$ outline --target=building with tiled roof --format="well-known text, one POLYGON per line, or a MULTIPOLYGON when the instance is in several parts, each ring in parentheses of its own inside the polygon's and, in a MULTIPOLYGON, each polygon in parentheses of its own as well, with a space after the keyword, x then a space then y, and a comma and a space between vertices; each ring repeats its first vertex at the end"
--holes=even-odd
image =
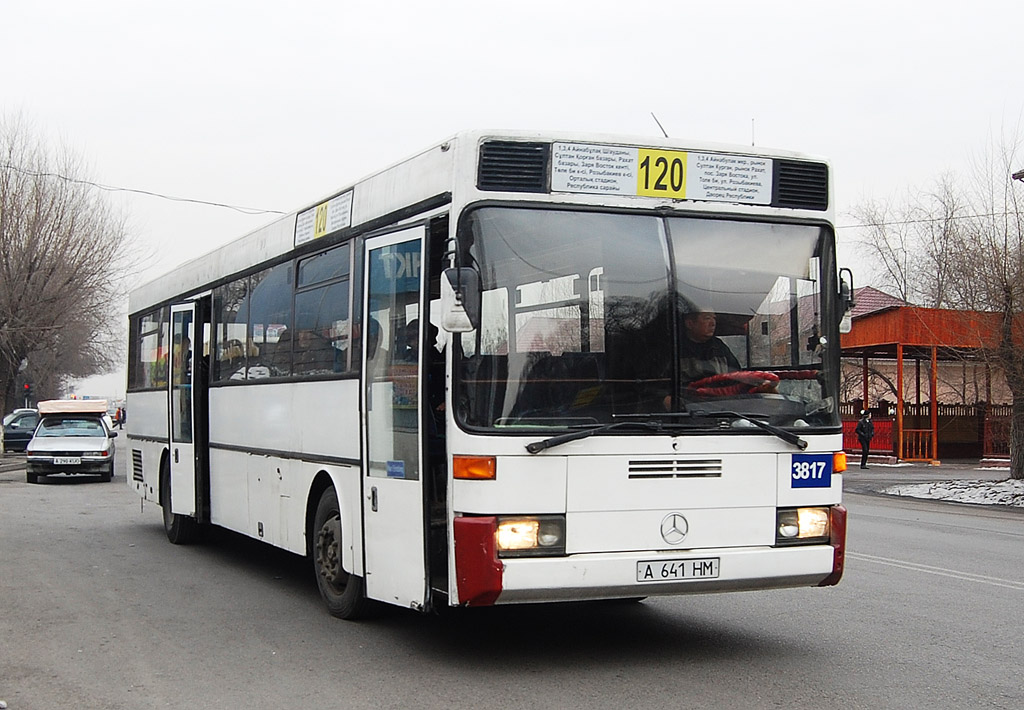
POLYGON ((870 314, 888 309, 909 306, 913 304, 869 286, 855 289, 854 294, 855 305, 851 315, 855 319, 870 314))

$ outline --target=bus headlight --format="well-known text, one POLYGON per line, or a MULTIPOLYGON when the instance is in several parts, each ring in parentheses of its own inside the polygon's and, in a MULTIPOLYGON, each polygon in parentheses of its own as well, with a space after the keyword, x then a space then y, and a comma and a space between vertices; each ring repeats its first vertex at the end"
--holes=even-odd
POLYGON ((826 543, 830 540, 829 511, 828 507, 811 507, 807 508, 783 509, 777 510, 776 545, 826 543))
POLYGON ((495 539, 499 557, 558 556, 565 555, 565 517, 560 515, 540 515, 538 516, 502 516, 498 518, 495 539))

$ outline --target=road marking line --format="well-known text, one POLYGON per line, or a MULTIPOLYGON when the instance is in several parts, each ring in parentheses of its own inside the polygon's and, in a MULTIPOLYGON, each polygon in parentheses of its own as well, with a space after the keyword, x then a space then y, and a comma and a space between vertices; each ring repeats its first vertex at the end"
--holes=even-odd
POLYGON ((948 577, 1000 587, 1024 591, 1024 583, 995 577, 964 572, 888 558, 860 553, 854 553, 847 551, 846 556, 853 559, 865 561, 948 577))

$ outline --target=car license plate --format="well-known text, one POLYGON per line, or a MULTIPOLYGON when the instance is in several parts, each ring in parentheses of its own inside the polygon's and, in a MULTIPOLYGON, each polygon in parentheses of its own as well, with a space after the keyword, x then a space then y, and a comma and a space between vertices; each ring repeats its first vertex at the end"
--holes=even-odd
POLYGON ((638 561, 637 566, 637 582, 657 582, 704 579, 718 578, 720 558, 698 558, 696 559, 678 559, 651 561, 638 561))
POLYGON ((81 457, 54 457, 53 461, 55 465, 81 465, 81 457))

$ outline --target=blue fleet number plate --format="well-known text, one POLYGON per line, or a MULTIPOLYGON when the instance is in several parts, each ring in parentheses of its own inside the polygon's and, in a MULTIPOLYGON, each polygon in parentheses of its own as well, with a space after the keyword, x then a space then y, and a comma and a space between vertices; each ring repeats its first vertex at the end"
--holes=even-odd
POLYGON ((637 582, 659 582, 684 581, 719 578, 719 558, 696 558, 694 559, 674 559, 641 561, 637 562, 637 582))
POLYGON ((793 454, 791 465, 791 488, 828 488, 832 486, 833 463, 833 454, 793 454))

